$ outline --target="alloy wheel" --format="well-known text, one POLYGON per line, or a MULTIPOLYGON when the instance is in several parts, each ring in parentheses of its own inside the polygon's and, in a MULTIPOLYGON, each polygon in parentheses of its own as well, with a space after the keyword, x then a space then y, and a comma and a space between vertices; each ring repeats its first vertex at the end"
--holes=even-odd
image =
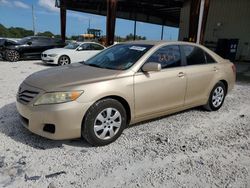
POLYGON ((217 108, 218 107, 222 104, 224 97, 224 89, 220 86, 219 86, 214 90, 212 98, 212 102, 213 106, 217 108))
POLYGON ((94 132, 96 136, 100 139, 105 140, 110 139, 115 136, 118 132, 121 126, 122 122, 121 114, 120 113, 117 109, 113 108, 107 108, 98 114, 94 122, 94 132))
POLYGON ((7 59, 12 62, 18 61, 20 57, 19 53, 15 50, 9 50, 7 53, 7 59))
POLYGON ((62 56, 59 61, 59 64, 62 65, 68 65, 70 62, 69 58, 65 56, 62 56))

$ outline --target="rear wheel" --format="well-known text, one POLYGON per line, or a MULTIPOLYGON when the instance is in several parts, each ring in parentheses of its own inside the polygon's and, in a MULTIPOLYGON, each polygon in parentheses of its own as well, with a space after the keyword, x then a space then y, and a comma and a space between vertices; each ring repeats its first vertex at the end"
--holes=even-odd
POLYGON ((68 56, 64 55, 60 56, 58 60, 58 64, 61 65, 61 66, 70 64, 70 58, 68 56))
POLYGON ((83 123, 82 132, 83 137, 92 145, 99 146, 101 146, 109 144, 114 141, 120 136, 126 125, 127 121, 126 112, 122 104, 116 100, 112 99, 104 99, 97 102, 93 105, 90 108, 87 112, 84 119, 83 123))
POLYGON ((5 56, 6 56, 6 60, 13 62, 15 62, 19 60, 20 59, 20 55, 18 51, 14 50, 7 50, 5 56))
POLYGON ((225 86, 222 82, 218 82, 214 87, 211 92, 210 95, 208 102, 204 107, 206 107, 204 108, 210 111, 215 111, 220 109, 224 102, 224 101, 226 94, 226 90, 225 86))

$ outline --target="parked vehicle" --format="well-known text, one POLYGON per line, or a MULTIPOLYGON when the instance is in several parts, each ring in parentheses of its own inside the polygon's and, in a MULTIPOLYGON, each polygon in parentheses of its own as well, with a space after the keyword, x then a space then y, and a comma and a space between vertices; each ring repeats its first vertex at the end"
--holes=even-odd
POLYGON ((210 50, 197 44, 181 42, 155 42, 140 41, 128 43, 121 43, 108 48, 85 62, 72 64, 67 66, 40 71, 26 78, 19 88, 16 105, 23 125, 33 133, 52 139, 69 139, 83 136, 91 145, 106 145, 117 139, 127 125, 154 118, 201 105, 209 111, 215 111, 220 109, 228 92, 232 90, 235 83, 235 66, 229 61, 220 57, 210 50))
POLYGON ((59 47, 64 47, 65 45, 66 44, 59 39, 51 38, 39 36, 32 36, 30 37, 26 37, 19 40, 15 42, 15 41, 5 43, 3 47, 2 48, 2 53, 4 58, 9 61, 14 62, 12 61, 17 61, 20 59, 40 59, 41 57, 41 53, 46 50, 49 49, 59 47))
POLYGON ((14 40, 7 39, 5 38, 1 38, 0 41, 0 59, 4 59, 4 53, 3 53, 5 49, 5 46, 10 45, 12 45, 16 43, 14 40))
POLYGON ((91 42, 73 42, 75 43, 70 43, 66 46, 63 48, 59 48, 47 50, 42 53, 41 57, 43 61, 43 62, 48 63, 62 65, 66 65, 72 63, 83 61, 85 61, 91 57, 95 55, 105 48, 105 47, 97 43, 91 42))

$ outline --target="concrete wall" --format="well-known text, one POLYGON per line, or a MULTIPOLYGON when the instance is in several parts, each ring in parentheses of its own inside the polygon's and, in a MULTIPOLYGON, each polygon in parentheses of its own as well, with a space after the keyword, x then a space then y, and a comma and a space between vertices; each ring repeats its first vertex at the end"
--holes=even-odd
MULTIPOLYGON (((244 60, 250 60, 250 0, 211 0, 206 29, 205 36, 205 41, 213 42, 216 43, 219 38, 239 38, 239 45, 236 58, 244 60)), ((189 25, 188 21, 190 12, 189 13, 190 7, 190 3, 186 3, 186 5, 182 9, 181 14, 181 18, 179 39, 181 40, 185 37, 188 37, 188 29, 189 25)))

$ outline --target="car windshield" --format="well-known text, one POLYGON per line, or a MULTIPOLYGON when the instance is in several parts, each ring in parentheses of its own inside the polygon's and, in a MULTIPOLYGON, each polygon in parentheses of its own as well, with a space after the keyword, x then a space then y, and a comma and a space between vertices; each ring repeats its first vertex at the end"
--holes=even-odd
POLYGON ((80 45, 77 43, 70 43, 63 48, 67 49, 75 49, 80 45))
POLYGON ((125 70, 129 68, 135 64, 153 45, 137 44, 118 44, 101 52, 95 56, 84 62, 83 63, 87 65, 96 67, 109 69, 118 70, 125 70))
POLYGON ((25 37, 21 39, 16 42, 20 44, 25 44, 30 41, 31 37, 25 37))

